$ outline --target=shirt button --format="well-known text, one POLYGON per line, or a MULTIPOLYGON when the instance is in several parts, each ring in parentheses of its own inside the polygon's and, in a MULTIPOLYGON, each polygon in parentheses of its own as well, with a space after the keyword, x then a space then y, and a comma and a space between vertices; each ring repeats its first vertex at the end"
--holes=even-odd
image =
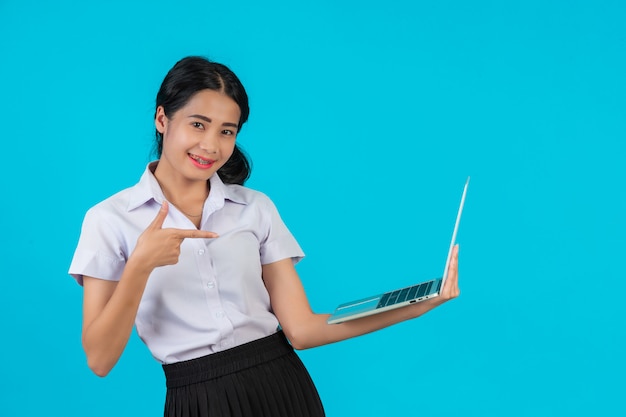
POLYGON ((207 285, 208 288, 211 289, 215 288, 215 282, 211 281, 212 282, 208 282, 207 285))
POLYGON ((223 318, 225 314, 224 313, 223 311, 219 311, 214 315, 218 318, 223 318))
POLYGON ((205 252, 205 250, 203 249, 201 249, 197 252, 199 255, 203 255, 205 252))

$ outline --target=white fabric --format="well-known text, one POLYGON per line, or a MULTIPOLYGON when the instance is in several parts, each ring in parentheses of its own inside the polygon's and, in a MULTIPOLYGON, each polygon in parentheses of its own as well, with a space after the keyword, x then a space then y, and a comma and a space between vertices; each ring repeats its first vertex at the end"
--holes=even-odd
MULTIPOLYGON (((217 232, 221 237, 214 239, 184 239, 178 264, 156 268, 151 275, 142 298, 136 320, 137 331, 156 359, 163 363, 171 363, 191 359, 233 347, 275 333, 278 323, 271 310, 269 297, 261 276, 261 265, 288 258, 296 262, 305 255, 292 235, 284 224, 271 200, 262 193, 237 185, 224 185, 216 173, 210 180, 210 192, 204 206, 201 229, 217 232)), ((125 263, 135 246, 138 237, 156 216, 164 197, 159 185, 151 170, 156 164, 151 163, 137 185, 122 191, 91 208, 85 216, 80 238, 69 272, 81 285, 83 275, 116 282, 120 279, 125 263)), ((196 227, 171 204, 163 227, 191 229, 196 227)))

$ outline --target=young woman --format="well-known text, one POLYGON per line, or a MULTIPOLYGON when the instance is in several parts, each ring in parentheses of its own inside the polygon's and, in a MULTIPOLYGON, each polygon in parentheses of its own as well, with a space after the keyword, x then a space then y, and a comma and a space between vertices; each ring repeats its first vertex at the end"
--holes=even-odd
POLYGON ((249 116, 248 97, 237 76, 225 66, 199 57, 187 57, 179 61, 167 74, 157 95, 155 118, 158 160, 149 164, 138 183, 92 207, 85 216, 81 235, 69 272, 84 288, 82 340, 89 366, 98 376, 106 376, 121 356, 134 325, 155 358, 163 364, 167 387, 164 415, 184 417, 199 416, 324 416, 324 411, 313 382, 293 349, 305 349, 361 335, 420 315, 459 295, 457 276, 458 246, 455 250, 442 296, 414 305, 341 324, 327 325, 327 315, 313 313, 294 265, 304 254, 267 196, 243 186, 250 173, 249 163, 236 144, 236 137, 249 116))

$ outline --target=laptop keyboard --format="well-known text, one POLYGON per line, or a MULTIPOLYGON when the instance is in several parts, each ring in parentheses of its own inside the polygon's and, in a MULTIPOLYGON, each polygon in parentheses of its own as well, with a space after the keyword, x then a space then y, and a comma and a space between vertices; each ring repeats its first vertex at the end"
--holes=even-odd
MULTIPOLYGON (((420 298, 430 293, 434 280, 398 290, 387 292, 381 298, 376 308, 380 308, 407 301, 408 300, 420 298)), ((439 284, 442 280, 438 280, 439 284)))

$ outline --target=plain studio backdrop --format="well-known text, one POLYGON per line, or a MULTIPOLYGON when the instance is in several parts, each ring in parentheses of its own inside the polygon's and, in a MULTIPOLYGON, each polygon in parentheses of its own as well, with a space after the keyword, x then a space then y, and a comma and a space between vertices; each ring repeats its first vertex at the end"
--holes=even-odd
POLYGON ((0 310, 0 416, 162 416, 164 379, 161 368, 135 334, 111 375, 101 380, 88 369, 80 341, 82 289, 66 274, 87 208, 137 181, 152 155, 154 98, 167 69, 185 55, 202 55, 227 64, 240 76, 250 95, 251 115, 238 140, 254 162, 249 186, 269 194, 308 256, 297 266, 314 310, 328 313, 338 302, 440 276, 464 178, 473 176, 459 233, 461 297, 419 319, 349 341, 300 352, 318 387, 329 416, 505 416, 624 415, 625 329, 624 274, 626 94, 626 7, 622 1, 323 1, 298 4, 287 1, 108 1, 104 2, 0 0, 1 217, 0 310))

